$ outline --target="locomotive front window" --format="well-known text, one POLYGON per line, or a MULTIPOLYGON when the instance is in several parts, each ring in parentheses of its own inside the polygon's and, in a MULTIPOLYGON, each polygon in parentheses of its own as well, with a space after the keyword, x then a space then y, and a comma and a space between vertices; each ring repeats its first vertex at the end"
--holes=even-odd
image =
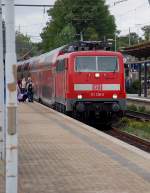
POLYGON ((118 71, 118 62, 117 57, 98 57, 97 61, 98 67, 98 71, 105 72, 113 72, 118 71))
POLYGON ((79 72, 113 72, 118 71, 118 62, 117 57, 109 56, 111 57, 101 56, 81 56, 76 58, 76 71, 79 72))
POLYGON ((96 72, 96 57, 77 57, 76 60, 76 71, 79 72, 96 72))

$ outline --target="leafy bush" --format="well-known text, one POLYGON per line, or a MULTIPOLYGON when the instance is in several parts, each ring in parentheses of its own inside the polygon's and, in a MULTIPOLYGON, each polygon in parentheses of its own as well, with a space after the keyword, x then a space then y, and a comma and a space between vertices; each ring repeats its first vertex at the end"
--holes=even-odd
POLYGON ((129 109, 127 110, 137 111, 137 106, 133 104, 127 107, 129 109))
POLYGON ((145 106, 139 106, 138 111, 141 112, 145 112, 145 106))
POLYGON ((137 94, 139 92, 140 86, 140 81, 138 80, 134 80, 136 81, 133 81, 130 87, 126 89, 127 93, 133 94, 137 94))
POLYGON ((129 125, 127 127, 123 128, 123 130, 138 136, 142 138, 150 140, 150 126, 149 122, 141 122, 133 120, 130 120, 129 125))
POLYGON ((139 80, 135 80, 132 84, 132 87, 135 91, 136 89, 136 93, 138 89, 139 91, 140 85, 140 81, 139 80))
POLYGON ((121 123, 122 127, 125 127, 129 125, 130 121, 127 117, 123 117, 121 120, 120 125, 121 123))
POLYGON ((125 128, 129 125, 130 121, 127 117, 123 117, 123 118, 118 121, 120 122, 115 123, 114 126, 118 128, 125 128))
POLYGON ((150 114, 150 110, 148 110, 144 111, 148 114, 150 114))

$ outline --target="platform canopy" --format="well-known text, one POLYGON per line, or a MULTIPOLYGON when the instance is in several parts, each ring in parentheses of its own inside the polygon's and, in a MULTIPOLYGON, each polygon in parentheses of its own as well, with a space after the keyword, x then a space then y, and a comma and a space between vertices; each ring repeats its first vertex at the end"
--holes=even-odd
POLYGON ((150 41, 145 43, 135 45, 128 47, 125 48, 121 51, 125 54, 126 54, 137 57, 138 58, 146 58, 150 57, 150 41))

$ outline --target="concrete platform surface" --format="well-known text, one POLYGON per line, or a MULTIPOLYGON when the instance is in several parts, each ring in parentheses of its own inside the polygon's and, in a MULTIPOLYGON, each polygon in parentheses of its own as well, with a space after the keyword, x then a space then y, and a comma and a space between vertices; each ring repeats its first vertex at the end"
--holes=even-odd
POLYGON ((127 105, 129 106, 133 105, 137 107, 137 109, 142 108, 140 107, 145 107, 145 110, 149 112, 150 110, 150 98, 147 97, 147 98, 140 96, 142 97, 139 97, 135 95, 129 95, 128 93, 127 98, 127 105))
POLYGON ((39 104, 35 103, 33 104, 21 104, 19 107, 19 170, 19 193, 150 193, 150 155, 129 145, 92 128, 68 117, 52 110, 39 104))

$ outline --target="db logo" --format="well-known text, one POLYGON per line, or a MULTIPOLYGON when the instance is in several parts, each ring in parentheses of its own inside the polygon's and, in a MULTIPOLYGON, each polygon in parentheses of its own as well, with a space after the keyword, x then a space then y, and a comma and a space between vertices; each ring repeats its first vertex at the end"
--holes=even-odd
POLYGON ((93 84, 93 85, 92 89, 95 90, 102 90, 102 85, 100 84, 93 84))

